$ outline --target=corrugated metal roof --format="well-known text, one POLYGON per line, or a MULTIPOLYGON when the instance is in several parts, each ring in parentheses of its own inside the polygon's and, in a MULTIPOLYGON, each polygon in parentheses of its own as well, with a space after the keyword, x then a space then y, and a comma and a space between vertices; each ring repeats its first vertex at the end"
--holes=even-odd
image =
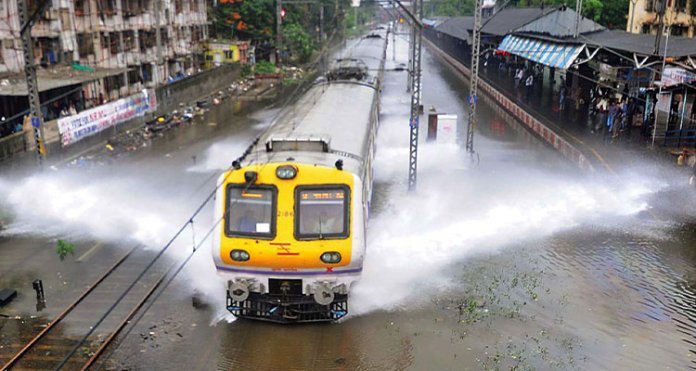
MULTIPOLYGON (((634 34, 619 30, 604 30, 600 32, 583 35, 576 40, 579 42, 586 43, 593 46, 601 46, 616 50, 630 52, 642 55, 652 55, 663 56, 666 42, 666 37, 662 36, 659 53, 654 53, 655 35, 645 34, 634 34)), ((670 36, 667 51, 667 57, 680 57, 696 55, 696 38, 688 38, 676 36, 670 36)))
POLYGON ((501 36, 508 34, 544 15, 548 14, 556 10, 556 8, 548 7, 542 8, 538 7, 530 8, 523 8, 509 7, 500 11, 484 22, 482 29, 482 33, 486 33, 501 36))
POLYGON ((469 39, 469 30, 472 30, 474 21, 472 16, 462 16, 460 17, 452 17, 445 20, 436 27, 438 31, 443 33, 460 39, 465 41, 469 39))
MULTIPOLYGON (((578 13, 568 7, 566 10, 558 10, 551 12, 536 19, 515 30, 517 32, 531 33, 548 35, 561 38, 573 36, 575 31, 575 25, 577 14, 578 13)), ((587 18, 582 17, 579 27, 579 33, 582 34, 604 30, 604 27, 587 18)))

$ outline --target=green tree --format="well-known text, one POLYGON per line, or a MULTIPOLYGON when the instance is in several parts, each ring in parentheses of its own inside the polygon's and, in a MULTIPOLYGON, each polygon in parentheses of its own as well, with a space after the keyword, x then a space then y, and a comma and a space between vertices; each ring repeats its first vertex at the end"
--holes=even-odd
POLYGON ((313 40, 307 32, 297 23, 292 23, 283 27, 283 37, 286 42, 286 46, 291 55, 297 58, 298 62, 305 63, 311 55, 314 48, 313 40))
MULTIPOLYGON (((629 6, 629 0, 583 0, 582 15, 606 27, 613 29, 626 29, 627 17, 629 6)), ((572 1, 560 0, 526 0, 524 1, 515 1, 516 5, 520 7, 536 6, 541 6, 542 2, 546 6, 559 6, 565 3, 570 9, 575 9, 576 3, 572 1)))

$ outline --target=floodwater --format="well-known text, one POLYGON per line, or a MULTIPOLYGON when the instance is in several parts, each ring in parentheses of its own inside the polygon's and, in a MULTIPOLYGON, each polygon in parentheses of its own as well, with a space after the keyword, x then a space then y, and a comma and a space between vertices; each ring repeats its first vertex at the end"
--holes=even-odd
MULTIPOLYGON (((388 72, 384 81, 382 118, 375 169, 376 189, 369 229, 368 252, 363 278, 351 294, 349 318, 337 324, 285 326, 234 319, 224 313, 224 287, 214 273, 207 244, 111 354, 108 369, 318 369, 620 369, 696 369, 696 194, 684 186, 681 173, 639 160, 621 165, 616 173, 582 174, 481 99, 474 160, 455 143, 421 143, 417 193, 406 193, 408 161, 408 116, 410 102, 404 72, 388 72), (207 307, 192 307, 193 291, 204 297, 207 307)), ((203 123, 180 131, 149 149, 112 165, 87 171, 69 171, 38 175, 8 182, 14 186, 8 197, 13 220, 0 253, 21 233, 48 239, 66 235, 125 244, 133 241, 155 248, 164 244, 212 189, 215 176, 243 151, 249 141, 262 130, 276 111, 261 109, 250 115, 235 113, 231 102, 213 108, 203 123), (25 192, 50 180, 53 191, 30 198, 25 192)), ((467 85, 426 51, 423 60, 423 102, 427 112, 432 104, 439 112, 459 115, 460 134, 465 134, 467 85)), ((178 241, 171 259, 190 252, 192 238, 200 238, 211 223, 208 209, 194 222, 196 230, 178 241)), ((395 63, 406 61, 407 47, 402 35, 398 36, 395 63)), ((78 274, 82 266, 70 267, 67 274, 78 274)))

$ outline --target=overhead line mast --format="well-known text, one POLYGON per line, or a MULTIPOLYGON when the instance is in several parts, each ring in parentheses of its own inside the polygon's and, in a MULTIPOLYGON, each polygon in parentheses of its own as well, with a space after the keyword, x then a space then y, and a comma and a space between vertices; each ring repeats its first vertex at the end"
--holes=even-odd
POLYGON ((467 132, 466 149, 469 154, 475 154, 473 142, 474 136, 474 132, 476 125, 476 109, 478 94, 479 65, 480 53, 480 44, 482 9, 482 4, 483 0, 476 0, 475 2, 473 34, 472 57, 471 67, 470 90, 468 100, 469 106, 467 132))
POLYGON ((22 42, 24 61, 24 68, 27 87, 30 115, 37 149, 39 165, 42 165, 45 154, 44 132, 42 120, 43 119, 40 107, 39 88, 37 79, 33 48, 33 42, 31 36, 31 30, 34 23, 43 12, 47 9, 51 2, 47 0, 43 0, 38 6, 33 14, 29 14, 29 9, 27 3, 28 0, 18 0, 18 13, 21 26, 20 33, 22 42))
POLYGON ((422 25, 421 21, 423 12, 423 0, 413 0, 413 11, 415 19, 418 21, 414 26, 411 35, 411 69, 409 72, 411 75, 411 111, 409 123, 410 133, 409 167, 408 188, 409 191, 415 191, 417 183, 417 167, 418 137, 419 125, 421 89, 421 57, 422 35, 422 25))

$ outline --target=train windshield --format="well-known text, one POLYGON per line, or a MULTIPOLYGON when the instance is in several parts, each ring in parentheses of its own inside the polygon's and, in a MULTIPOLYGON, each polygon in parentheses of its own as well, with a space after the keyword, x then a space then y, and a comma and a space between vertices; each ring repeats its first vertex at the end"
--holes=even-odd
POLYGON ((228 187, 226 229, 228 235, 237 235, 259 237, 272 237, 275 232, 274 217, 275 213, 276 193, 275 189, 271 188, 255 188, 247 189, 243 186, 234 186, 232 185, 228 187))
POLYGON ((348 236, 348 219, 349 191, 347 187, 343 186, 336 186, 332 187, 299 187, 296 193, 297 200, 296 233, 298 238, 309 239, 338 238, 344 238, 348 236))

